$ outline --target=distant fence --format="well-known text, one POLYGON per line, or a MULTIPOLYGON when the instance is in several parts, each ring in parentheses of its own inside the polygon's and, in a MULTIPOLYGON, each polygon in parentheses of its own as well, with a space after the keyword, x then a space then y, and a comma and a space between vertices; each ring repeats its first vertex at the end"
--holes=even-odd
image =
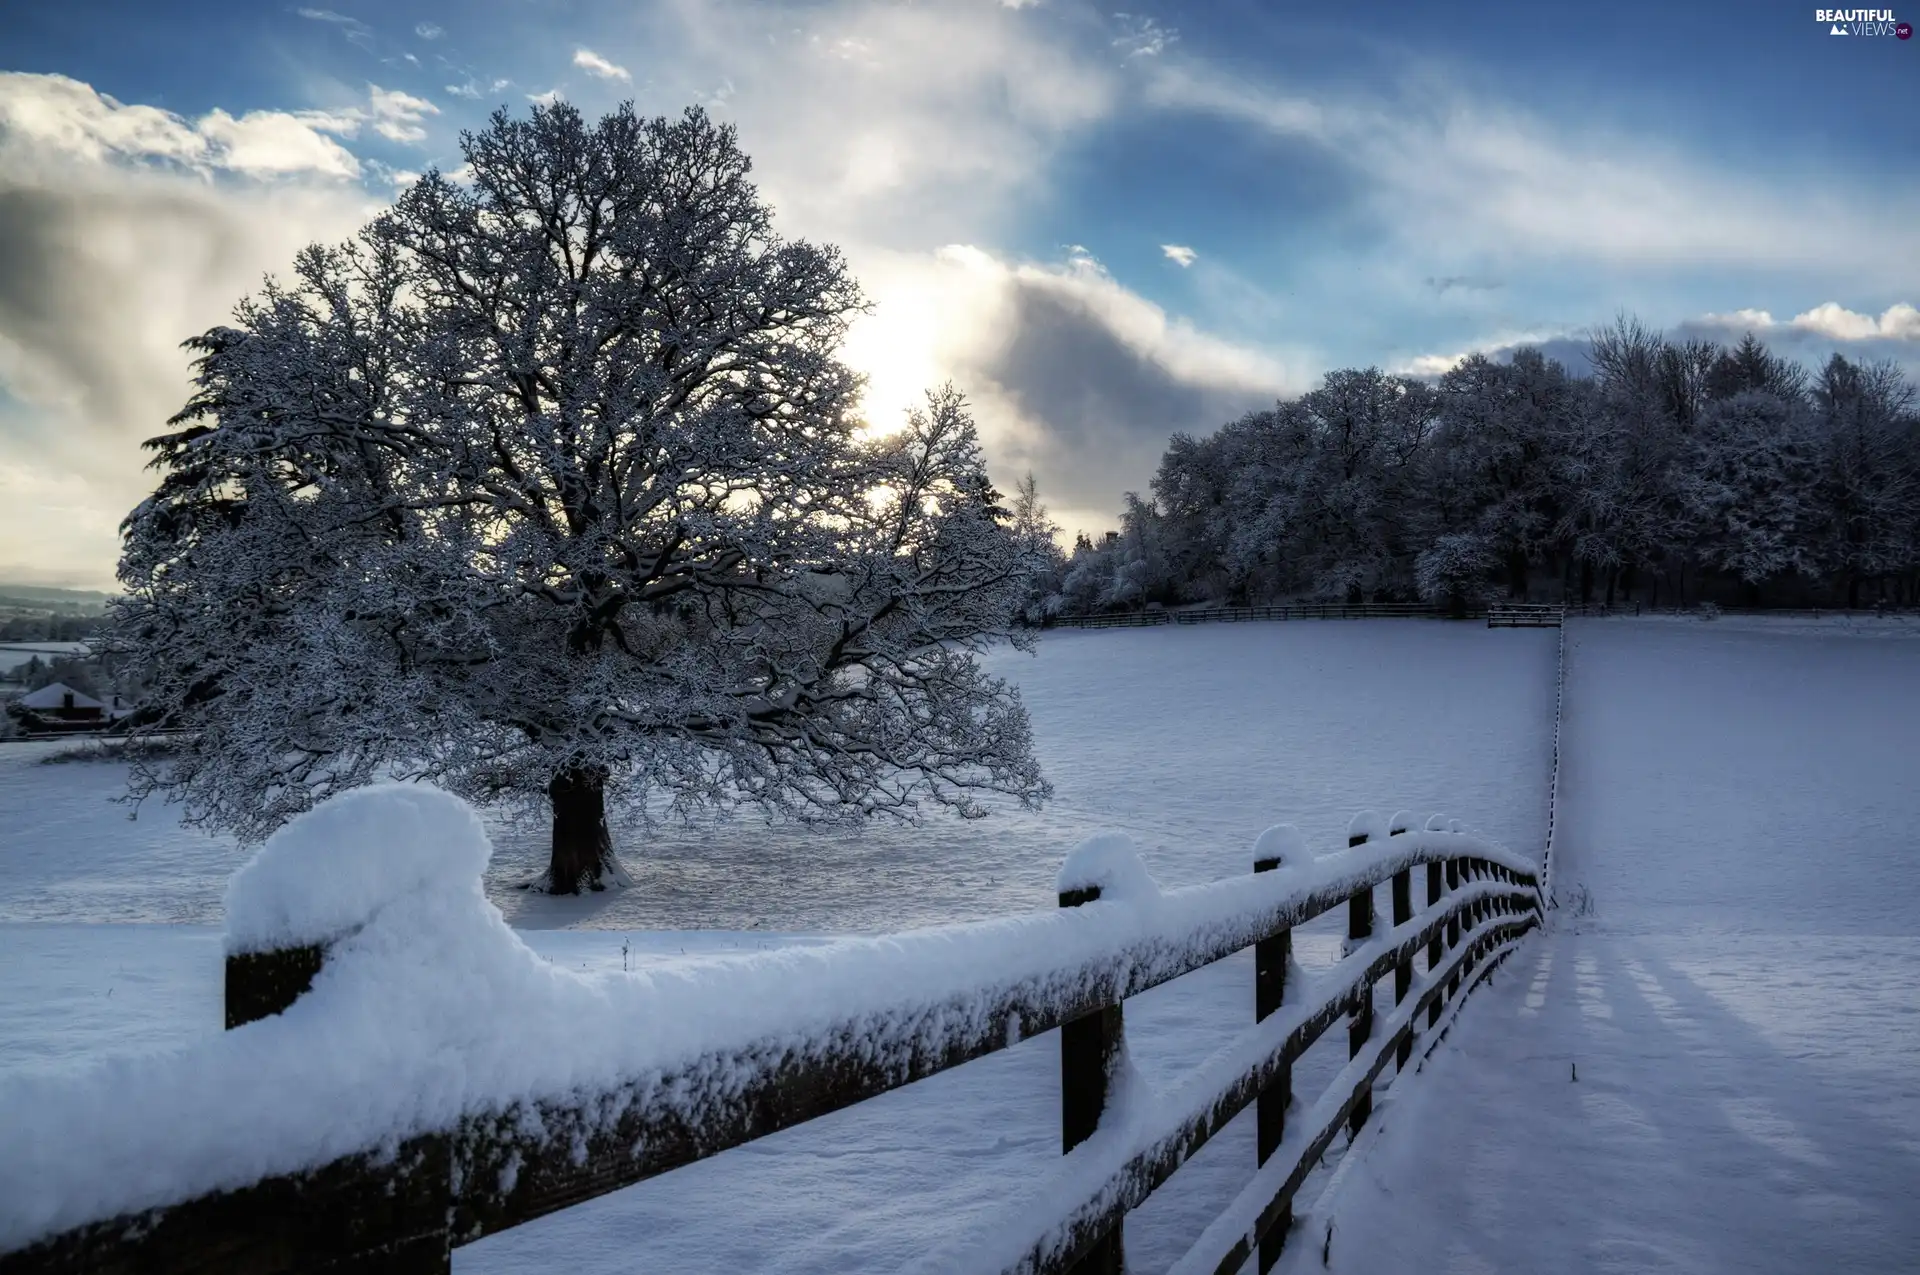
POLYGON ((1559 604, 1538 604, 1501 603, 1488 606, 1486 613, 1487 628, 1547 627, 1562 628, 1567 608, 1559 604))
MULTIPOLYGON (((821 1021, 798 1047, 772 1022, 672 1069, 557 1098, 469 1108, 439 1127, 370 1145, 306 1171, 135 1210, 102 1205, 105 1216, 66 1217, 38 1233, 0 1209, 0 1273, 79 1271, 448 1272, 451 1248, 702 1159, 1059 1028, 1064 1153, 1059 1173, 1027 1190, 1013 1215, 989 1219, 962 1253, 1003 1271, 1119 1275, 1125 1217, 1242 1109, 1257 1104, 1257 1167, 1247 1188, 1195 1241, 1177 1271, 1232 1272, 1257 1250, 1262 1272, 1277 1260, 1297 1191, 1343 1127, 1356 1134, 1370 1116, 1375 1079, 1439 1039, 1443 1009, 1460 1001, 1543 917, 1534 865, 1441 819, 1356 817, 1345 850, 1314 859, 1291 829, 1270 829, 1254 846, 1254 875, 1157 895, 1144 907, 1128 887, 1062 883, 1061 912, 931 931, 818 957, 823 973, 857 973, 856 959, 916 952, 999 952, 978 985, 957 1001, 873 1007, 846 1021, 821 1021), (1144 1112, 1102 1125, 1124 1040, 1124 1000, 1250 946, 1255 949, 1254 1024, 1144 1112), (1345 904, 1348 941, 1341 962, 1316 978, 1288 988, 1292 928, 1345 904), (1340 1018, 1348 1017, 1348 1063, 1315 1104, 1290 1117, 1293 1063, 1340 1018), (1392 975, 1393 1009, 1376 1019, 1374 984, 1392 975), (1390 891, 1391 928, 1375 933, 1375 893, 1390 891), (1424 871, 1425 905, 1414 907, 1414 869, 1424 871)), ((323 946, 229 955, 226 990, 229 1028, 276 1015, 306 993, 330 955, 323 946)), ((62 1149, 32 1141, 6 1149, 19 1183, 67 1172, 77 1193, 113 1185, 109 1164, 61 1163, 62 1149)), ((137 1166, 145 1181, 177 1182, 195 1151, 171 1144, 137 1166)), ((248 1077, 278 1101, 314 1100, 274 1073, 248 1077)), ((250 1061, 267 1041, 233 1035, 208 1046, 250 1061)), ((1125 884, 1126 872, 1092 877, 1125 884)))
POLYGON ((155 738, 183 736, 194 733, 196 727, 167 728, 161 729, 141 728, 136 731, 125 728, 99 727, 84 725, 69 729, 29 731, 0 736, 0 744, 66 740, 77 742, 95 741, 105 744, 143 741, 155 738))

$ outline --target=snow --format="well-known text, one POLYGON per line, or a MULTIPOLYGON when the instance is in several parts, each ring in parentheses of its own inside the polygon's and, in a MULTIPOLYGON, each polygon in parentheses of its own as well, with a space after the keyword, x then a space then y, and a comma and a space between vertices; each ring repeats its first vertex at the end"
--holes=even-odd
POLYGON ((478 819, 461 800, 425 787, 379 785, 334 797, 277 833, 234 880, 232 951, 277 943, 331 942, 313 988, 285 1012, 163 1057, 110 1057, 73 1075, 0 1075, 0 1144, 22 1149, 0 1164, 0 1244, 19 1244, 46 1232, 287 1173, 516 1104, 607 1092, 624 1083, 649 1082, 640 1099, 695 1119, 739 1090, 748 1053, 824 1058, 843 1038, 859 1040, 863 1058, 903 1075, 910 1061, 1003 1033, 1010 1000, 1056 1014, 1103 985, 1117 962, 1132 991, 1194 968, 1208 953, 1244 947, 1289 908, 1300 921, 1362 880, 1441 856, 1468 854, 1527 869, 1526 858, 1458 834, 1417 832, 1282 870, 1159 894, 1124 836, 1093 837, 1070 857, 1062 880, 1114 886, 1117 900, 986 922, 587 978, 541 963, 483 897, 479 877, 491 853, 478 819))
POLYGON ((1375 811, 1365 810, 1353 816, 1348 825, 1347 834, 1350 841, 1356 838, 1368 840, 1378 840, 1388 835, 1387 821, 1375 811))
POLYGON ((482 823, 468 803, 425 785, 375 784, 337 796, 276 832, 233 877, 226 895, 228 951, 252 952, 328 943, 367 924, 386 907, 435 888, 453 888, 480 877, 493 853, 482 823))
POLYGON ((1278 824, 1264 830, 1256 840, 1252 856, 1256 864, 1267 862, 1282 866, 1304 862, 1311 856, 1305 839, 1296 826, 1289 824, 1278 824))
POLYGON ((1124 833, 1109 832, 1095 835, 1080 843, 1063 862, 1056 884, 1060 893, 1096 888, 1102 901, 1118 901, 1139 904, 1157 900, 1160 896, 1159 886, 1148 872, 1132 839, 1124 833))
POLYGON ((103 709, 107 706, 102 701, 77 691, 63 683, 55 682, 19 697, 16 702, 24 708, 35 709, 59 709, 63 707, 82 709, 103 709))
MULTIPOLYGON (((1538 846, 1544 834, 1554 663, 1552 632, 1404 621, 1197 626, 1125 631, 1048 633, 1036 657, 1000 649, 986 662, 1020 684, 1055 800, 1038 814, 1005 808, 978 822, 936 817, 917 827, 878 822, 856 832, 809 830, 743 817, 686 824, 619 819, 613 837, 637 886, 572 901, 516 888, 546 867, 547 823, 489 810, 484 818, 496 851, 486 877, 487 894, 517 928, 694 929, 875 933, 1054 906, 1060 857, 1096 828, 1125 829, 1157 881, 1175 887, 1244 873, 1252 836, 1276 821, 1296 824, 1316 847, 1342 844, 1347 816, 1370 805, 1469 811, 1491 839, 1516 847, 1538 846)), ((37 766, 72 743, 0 744, 0 810, 8 811, 7 868, 0 872, 0 921, 221 923, 224 888, 244 857, 231 841, 180 827, 178 809, 149 801, 132 824, 112 799, 125 789, 124 763, 37 766)))
POLYGON ((1415 1085, 1395 1089, 1375 1110, 1380 1132, 1361 1172, 1345 1173, 1310 1224, 1333 1226, 1329 1264, 1321 1264, 1321 1229, 1296 1234, 1281 1268, 1292 1272, 1453 1271, 1912 1271, 1920 1230, 1912 1200, 1920 1156, 1920 876, 1913 872, 1913 829, 1920 824, 1920 645, 1915 625, 1724 619, 1708 625, 1666 619, 1570 621, 1554 929, 1492 977, 1415 1085))
MULTIPOLYGON (((1302 830, 1301 845, 1325 852, 1344 845, 1346 816, 1362 807, 1465 810, 1504 843, 1536 847, 1544 828, 1554 646, 1545 632, 1393 621, 1334 625, 1278 624, 1047 635, 1036 658, 1000 651, 989 663, 1019 682, 1057 799, 1044 813, 1002 811, 985 820, 823 834, 741 820, 615 828, 638 888, 570 901, 529 895, 512 887, 544 864, 544 827, 484 817, 496 849, 485 888, 543 969, 594 978, 632 967, 691 979, 727 951, 767 958, 790 945, 831 946, 839 935, 1054 910, 1060 859, 1094 828, 1124 828, 1167 891, 1246 874, 1257 832, 1284 821, 1302 830)), ((899 1269, 1011 1207, 1059 1163, 1058 1050, 1050 1032, 966 1066, 455 1252, 461 1272, 544 1271, 559 1251, 580 1271, 759 1269, 824 1273, 899 1269), (751 1211, 713 1207, 716 1200, 745 1200, 751 1211)), ((245 855, 229 841, 180 827, 175 809, 149 804, 134 823, 108 800, 124 780, 120 763, 38 764, 71 745, 31 743, 0 749, 0 1072, 47 1073, 111 1051, 188 1049, 219 1039, 222 894, 245 855)), ((1251 954, 1243 953, 1128 999, 1128 1059, 1141 1078, 1162 1090, 1234 1038, 1253 1016, 1251 954)), ((1164 1269, 1246 1182, 1255 1155, 1250 1117, 1219 1133, 1128 1221, 1128 1251, 1140 1269, 1164 1269)), ((1345 1061, 1344 1033, 1333 1032, 1295 1066, 1296 1091, 1310 1099, 1345 1061)), ((1340 915, 1295 931, 1293 952, 1309 972, 1338 959, 1340 915)))
POLYGON ((10 642, 0 645, 0 672, 5 672, 29 663, 37 657, 45 664, 57 656, 85 655, 89 649, 87 643, 73 642, 10 642))

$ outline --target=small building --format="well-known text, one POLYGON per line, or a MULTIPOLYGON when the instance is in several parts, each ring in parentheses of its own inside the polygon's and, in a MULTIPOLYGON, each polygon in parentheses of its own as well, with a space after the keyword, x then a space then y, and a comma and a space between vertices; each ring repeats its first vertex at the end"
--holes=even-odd
POLYGON ((10 707, 20 712, 51 723, 102 723, 108 716, 107 705, 64 684, 57 682, 17 698, 10 707))

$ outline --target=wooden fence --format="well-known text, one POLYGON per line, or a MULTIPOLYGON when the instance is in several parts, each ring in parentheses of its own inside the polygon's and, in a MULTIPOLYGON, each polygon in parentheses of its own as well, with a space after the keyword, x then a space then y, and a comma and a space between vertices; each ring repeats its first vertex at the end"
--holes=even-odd
MULTIPOLYGON (((1122 1270, 1125 1217, 1239 1111, 1256 1104, 1259 1165, 1243 1195, 1197 1239, 1178 1270, 1233 1272, 1257 1249, 1263 1272, 1277 1259, 1301 1184, 1344 1127, 1355 1134, 1370 1117, 1375 1080, 1439 1038, 1443 1008, 1462 999, 1543 916, 1539 884, 1529 862, 1433 819, 1424 828, 1400 815, 1390 824, 1357 820, 1347 849, 1306 863, 1302 876, 1246 877, 1166 895, 1214 908, 1181 943, 1149 934, 1113 943, 1064 982, 1072 995, 1042 995, 1047 966, 1036 950, 1028 974, 988 987, 986 1013, 918 1012, 911 1057, 886 1059, 864 1045, 859 1023, 821 1024, 828 1045, 810 1055, 772 1048, 701 1056, 679 1073, 641 1077, 614 1091, 467 1113, 456 1124, 281 1178, 68 1228, 0 1255, 3 1275, 85 1271, 364 1272, 397 1275, 450 1270, 450 1249, 971 1061, 1038 1033, 1059 1028, 1064 1153, 1058 1210, 1028 1235, 1016 1219, 994 1233, 1011 1254, 1003 1270, 1116 1275, 1122 1270), (1168 1102, 1115 1137, 1097 1138, 1123 1033, 1125 998, 1249 947, 1254 949, 1253 1025, 1191 1078, 1185 1101, 1168 1102), (1345 905, 1349 946, 1341 962, 1308 985, 1304 1004, 1285 1001, 1292 928, 1345 905), (1340 1018, 1348 1018, 1348 1065, 1304 1115, 1289 1121, 1292 1064, 1340 1018), (696 1109, 662 1107, 643 1099, 725 1069, 745 1079, 696 1109), (1390 893, 1391 928, 1374 934, 1376 887, 1390 893), (1393 1009, 1378 1013, 1374 985, 1392 975, 1393 1009), (1414 871, 1424 870, 1424 907, 1414 906, 1414 871)), ((306 991, 327 958, 321 947, 229 956, 226 990, 229 1029, 280 1012, 306 991)), ((1061 894, 1062 909, 1122 907, 1093 887, 1061 894)), ((1256 847, 1255 875, 1283 866, 1265 837, 1256 847)))
POLYGON ((1559 628, 1563 626, 1566 608, 1559 604, 1498 603, 1489 606, 1486 612, 1486 622, 1488 628, 1515 627, 1544 627, 1559 628))

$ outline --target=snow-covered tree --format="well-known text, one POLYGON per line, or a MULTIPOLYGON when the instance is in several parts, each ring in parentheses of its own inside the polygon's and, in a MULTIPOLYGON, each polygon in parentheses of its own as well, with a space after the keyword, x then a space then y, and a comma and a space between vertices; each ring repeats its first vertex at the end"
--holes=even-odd
POLYGON ((1766 390, 1744 390, 1706 405, 1690 443, 1680 482, 1688 510, 1686 528, 1705 564, 1738 578, 1756 592, 1764 581, 1791 572, 1811 574, 1817 570, 1812 532, 1818 516, 1811 498, 1818 461, 1818 441, 1803 405, 1766 390))
POLYGON ((350 244, 302 252, 292 278, 239 305, 234 323, 194 338, 199 391, 153 448, 160 487, 129 516, 113 645, 150 683, 157 725, 198 728, 181 748, 136 769, 132 795, 181 799, 191 819, 254 839, 334 791, 390 774, 429 778, 475 799, 520 799, 552 810, 551 890, 571 893, 617 871, 605 816, 609 797, 652 811, 751 804, 814 820, 912 814, 929 802, 976 816, 983 790, 1035 805, 1047 795, 1018 693, 980 668, 973 653, 1008 632, 1034 565, 985 476, 975 430, 958 393, 939 391, 897 431, 862 442, 854 403, 860 382, 836 354, 861 297, 835 250, 777 236, 733 132, 698 112, 647 121, 625 106, 592 126, 564 102, 513 120, 504 111, 463 141, 465 178, 429 173, 350 244))
POLYGON ((1920 566, 1916 537, 1920 522, 1920 434, 1914 418, 1916 391, 1894 363, 1857 364, 1836 353, 1820 371, 1811 391, 1821 442, 1820 470, 1815 497, 1823 512, 1817 552, 1824 567, 1842 580, 1848 607, 1860 605, 1860 584, 1920 566))
POLYGON ((1445 607, 1456 618, 1464 617, 1468 606, 1482 599, 1488 578, 1498 564, 1498 557, 1481 534, 1468 532, 1442 535, 1415 559, 1415 576, 1421 600, 1445 607))

